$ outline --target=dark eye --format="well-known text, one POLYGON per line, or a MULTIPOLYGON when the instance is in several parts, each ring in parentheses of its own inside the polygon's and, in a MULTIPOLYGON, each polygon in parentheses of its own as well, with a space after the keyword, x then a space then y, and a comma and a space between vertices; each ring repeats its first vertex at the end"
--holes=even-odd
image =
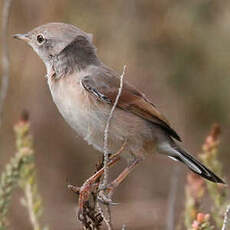
POLYGON ((40 42, 40 44, 44 42, 45 39, 43 35, 39 34, 38 36, 37 34, 37 40, 39 44, 40 42))

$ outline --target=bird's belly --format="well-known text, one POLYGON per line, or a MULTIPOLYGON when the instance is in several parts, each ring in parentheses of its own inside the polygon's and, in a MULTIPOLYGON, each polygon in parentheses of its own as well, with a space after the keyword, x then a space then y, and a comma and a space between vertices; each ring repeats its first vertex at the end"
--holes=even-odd
MULTIPOLYGON (((97 100, 92 96, 79 84, 64 84, 64 81, 60 81, 60 83, 54 86, 50 85, 50 87, 53 99, 59 111, 70 126, 90 144, 100 151, 103 151, 104 143, 104 132, 106 124, 111 108, 111 106, 97 100)), ((142 119, 130 113, 124 111, 117 108, 114 112, 112 120, 110 125, 108 143, 110 153, 118 151, 125 140, 130 142, 130 146, 129 152, 139 151, 144 146, 145 142, 150 140, 152 136, 151 130, 146 126, 146 122, 142 119)))

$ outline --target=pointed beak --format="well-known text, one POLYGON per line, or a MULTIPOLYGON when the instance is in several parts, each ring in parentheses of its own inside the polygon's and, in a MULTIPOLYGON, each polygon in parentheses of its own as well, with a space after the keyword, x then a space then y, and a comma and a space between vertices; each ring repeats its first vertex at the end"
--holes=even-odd
POLYGON ((14 34, 13 36, 14 38, 28 42, 30 40, 28 34, 14 34))

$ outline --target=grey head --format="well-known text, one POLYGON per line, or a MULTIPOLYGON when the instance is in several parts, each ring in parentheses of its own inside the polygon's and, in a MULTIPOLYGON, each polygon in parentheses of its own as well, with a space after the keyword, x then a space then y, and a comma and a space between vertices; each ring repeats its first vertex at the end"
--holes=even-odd
POLYGON ((89 65, 99 65, 100 62, 96 54, 96 50, 92 43, 92 35, 87 33, 72 25, 63 23, 50 23, 37 27, 25 34, 15 34, 14 37, 18 39, 23 40, 29 45, 30 45, 42 60, 46 66, 48 74, 51 70, 55 71, 57 77, 60 77, 66 74, 74 71, 78 71, 85 68, 89 65))

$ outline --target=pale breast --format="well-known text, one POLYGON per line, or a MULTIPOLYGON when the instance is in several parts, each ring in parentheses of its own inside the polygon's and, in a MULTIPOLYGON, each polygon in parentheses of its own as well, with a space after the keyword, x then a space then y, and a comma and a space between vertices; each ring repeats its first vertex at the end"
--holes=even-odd
POLYGON ((69 76, 64 78, 56 80, 49 80, 48 82, 53 99, 59 111, 70 126, 83 136, 85 136, 87 131, 85 130, 88 125, 89 119, 88 115, 90 107, 88 95, 82 87, 77 77, 73 76, 69 76))
POLYGON ((103 106, 85 90, 82 86, 80 82, 80 78, 74 74, 72 75, 58 80, 52 79, 54 80, 49 79, 48 82, 51 92, 54 101, 59 111, 62 115, 68 124, 81 136, 90 144, 94 145, 94 147, 101 151, 103 148, 103 136, 105 125, 106 119, 108 112, 107 105, 103 106))

